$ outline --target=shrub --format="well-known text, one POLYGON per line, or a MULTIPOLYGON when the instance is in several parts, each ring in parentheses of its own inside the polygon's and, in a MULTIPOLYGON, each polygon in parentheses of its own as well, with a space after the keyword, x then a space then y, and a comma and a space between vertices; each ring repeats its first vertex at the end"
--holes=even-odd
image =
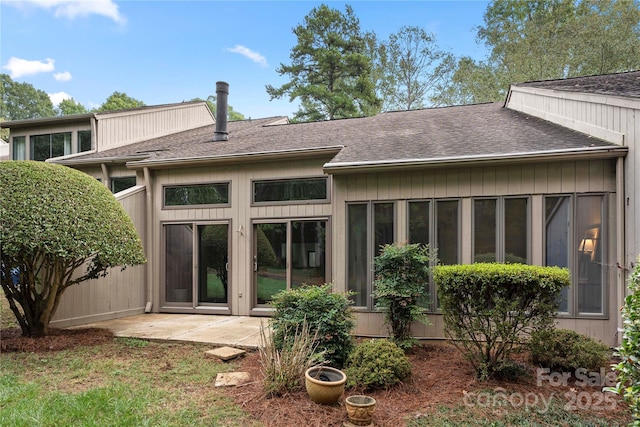
POLYGON ((347 376, 348 385, 352 387, 360 387, 364 389, 387 389, 404 380, 411 374, 411 365, 403 350, 390 340, 384 339, 374 339, 365 341, 356 347, 349 358, 345 372, 347 376))
POLYGON ((383 246, 381 254, 375 258, 375 290, 373 295, 376 300, 376 307, 385 309, 386 322, 389 327, 394 342, 402 348, 409 348, 416 342, 411 336, 411 329, 413 321, 419 321, 429 324, 423 309, 418 303, 425 301, 428 295, 426 287, 428 283, 430 271, 429 267, 431 259, 428 247, 417 244, 395 244, 383 246))
POLYGON ((562 329, 551 329, 532 332, 529 347, 532 362, 556 371, 574 371, 579 368, 584 368, 590 371, 597 371, 607 363, 611 355, 608 346, 591 338, 570 330, 562 329))
POLYGON ((476 370, 479 378, 485 379, 493 375, 508 359, 515 346, 531 332, 551 328, 561 289, 570 283, 569 270, 556 267, 542 267, 517 264, 490 264, 439 266, 434 269, 434 279, 436 284, 446 332, 458 347, 464 352, 476 370))
POLYGON ((304 286, 294 289, 278 292, 273 298, 272 303, 276 310, 271 322, 275 343, 280 350, 287 342, 287 337, 293 337, 296 330, 303 322, 307 321, 310 334, 317 334, 316 342, 318 351, 324 352, 325 359, 329 365, 340 369, 345 363, 353 345, 351 332, 355 324, 351 309, 351 302, 347 294, 331 292, 331 284, 321 286, 304 286))
POLYGON ((615 355, 622 360, 612 368, 617 371, 618 381, 617 386, 605 390, 615 392, 623 396, 630 407, 634 421, 634 426, 640 426, 640 257, 630 277, 629 286, 630 293, 625 299, 622 311, 624 333, 620 347, 616 349, 615 355))
POLYGON ((267 397, 280 396, 288 392, 301 388, 305 371, 318 362, 318 356, 316 352, 315 336, 310 333, 307 323, 303 322, 294 332, 292 337, 284 336, 285 340, 289 339, 291 345, 278 349, 273 334, 267 335, 262 324, 260 328, 261 345, 259 347, 259 354, 261 370, 264 377, 263 389, 267 397))

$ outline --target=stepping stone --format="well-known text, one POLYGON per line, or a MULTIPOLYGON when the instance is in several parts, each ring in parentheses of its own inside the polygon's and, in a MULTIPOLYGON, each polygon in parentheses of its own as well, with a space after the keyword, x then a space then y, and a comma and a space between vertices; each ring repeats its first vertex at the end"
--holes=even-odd
POLYGON ((216 379, 215 383, 215 387, 236 386, 244 384, 250 381, 250 376, 248 372, 230 372, 226 373, 218 373, 216 379))
POLYGON ((223 361, 228 361, 243 355, 247 352, 244 350, 225 346, 211 350, 206 351, 205 354, 208 357, 214 357, 219 359, 223 361))

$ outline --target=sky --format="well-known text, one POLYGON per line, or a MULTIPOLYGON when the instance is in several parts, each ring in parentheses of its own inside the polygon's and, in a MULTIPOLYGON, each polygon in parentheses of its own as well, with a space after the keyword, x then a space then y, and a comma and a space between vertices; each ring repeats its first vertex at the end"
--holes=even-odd
POLYGON ((294 115, 298 104, 287 99, 271 100, 264 87, 269 84, 278 87, 289 81, 289 77, 279 75, 276 70, 281 63, 290 64, 289 54, 298 41, 292 31, 314 8, 324 3, 344 13, 346 3, 351 5, 363 31, 374 31, 382 41, 405 25, 418 26, 434 34, 439 47, 458 56, 467 55, 480 60, 486 56, 486 48, 476 43, 476 27, 482 25, 487 1, 324 1, 241 1, 21 0, 0 0, 0 72, 10 75, 14 81, 32 84, 35 88, 47 92, 55 105, 63 99, 71 97, 89 109, 99 107, 114 91, 123 92, 149 106, 186 101, 215 94, 215 81, 226 81, 230 84, 229 104, 247 118, 294 115))

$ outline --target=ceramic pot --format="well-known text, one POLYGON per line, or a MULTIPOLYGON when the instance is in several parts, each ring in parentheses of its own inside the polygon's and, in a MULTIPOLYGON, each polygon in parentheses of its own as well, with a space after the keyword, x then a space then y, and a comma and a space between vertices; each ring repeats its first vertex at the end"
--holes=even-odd
POLYGON ((343 393, 346 380, 346 375, 341 371, 331 367, 321 366, 317 366, 308 369, 305 373, 305 384, 307 392, 313 402, 321 404, 332 404, 336 403, 343 393))
POLYGON ((353 425, 360 426, 368 426, 372 425, 373 415, 376 403, 375 399, 371 397, 362 395, 356 395, 346 397, 345 404, 349 420, 353 425))

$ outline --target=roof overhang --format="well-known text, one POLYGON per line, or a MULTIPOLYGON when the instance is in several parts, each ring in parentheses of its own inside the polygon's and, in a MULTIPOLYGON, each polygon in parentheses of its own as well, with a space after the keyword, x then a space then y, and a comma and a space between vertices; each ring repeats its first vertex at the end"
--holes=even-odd
POLYGON ((336 146, 318 147, 284 150, 232 154, 209 156, 190 157, 166 159, 154 159, 134 160, 127 162, 127 167, 134 169, 148 168, 155 169, 197 166, 213 164, 228 164, 267 161, 297 159, 313 157, 334 156, 344 148, 341 144, 336 146))
POLYGON ((84 122, 92 118, 96 117, 96 113, 86 113, 82 114, 60 116, 56 116, 34 119, 29 119, 8 121, 0 122, 0 128, 15 129, 29 127, 29 128, 54 124, 66 124, 76 122, 84 122))
POLYGON ((64 165, 69 166, 73 166, 109 164, 125 164, 132 161, 141 160, 150 156, 147 154, 139 154, 141 155, 119 156, 110 157, 92 158, 87 159, 77 158, 67 159, 53 160, 49 159, 48 161, 52 163, 64 165))
POLYGON ((416 159, 388 160, 365 162, 331 162, 324 165, 323 170, 329 174, 342 174, 366 171, 378 171, 387 172, 411 169, 438 168, 461 166, 484 166, 521 163, 534 163, 573 160, 585 160, 624 157, 628 151, 628 147, 608 146, 599 146, 574 149, 556 150, 533 152, 495 154, 468 156, 445 157, 416 159))

